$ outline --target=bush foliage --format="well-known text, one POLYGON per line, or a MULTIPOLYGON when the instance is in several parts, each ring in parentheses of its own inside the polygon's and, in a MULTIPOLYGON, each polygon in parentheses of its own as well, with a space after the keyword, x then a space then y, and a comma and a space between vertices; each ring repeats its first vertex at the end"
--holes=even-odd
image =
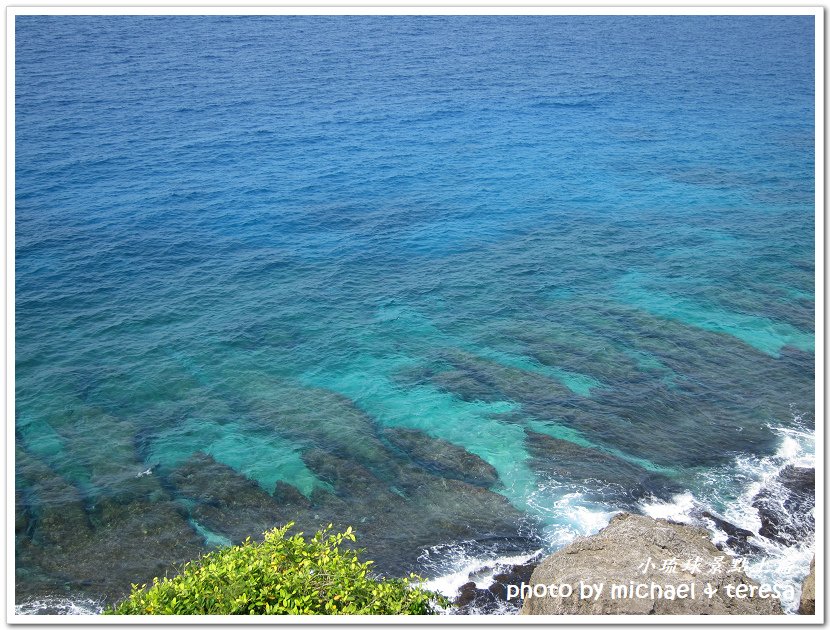
POLYGON ((432 603, 447 605, 446 599, 423 588, 423 581, 412 573, 409 579, 377 579, 369 575, 370 562, 359 562, 358 551, 340 548, 344 541, 356 541, 351 527, 341 533, 331 533, 332 524, 320 531, 308 540, 300 533, 287 538, 286 534, 293 522, 265 533, 263 542, 255 542, 248 538, 243 544, 212 552, 184 565, 174 577, 154 578, 151 587, 134 585, 127 600, 105 610, 104 614, 132 615, 163 614, 173 615, 190 614, 299 614, 433 614, 432 603))

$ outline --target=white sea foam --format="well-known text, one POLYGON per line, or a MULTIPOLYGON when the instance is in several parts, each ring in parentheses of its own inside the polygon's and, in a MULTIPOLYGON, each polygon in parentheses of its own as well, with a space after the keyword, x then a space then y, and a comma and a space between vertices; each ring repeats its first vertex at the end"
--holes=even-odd
MULTIPOLYGON (((750 541, 763 551, 746 559, 746 574, 761 583, 785 587, 781 603, 786 612, 795 613, 798 607, 801 585, 809 570, 809 565, 814 553, 814 539, 810 537, 792 546, 786 546, 761 535, 761 518, 752 501, 763 488, 775 487, 777 475, 787 466, 815 468, 815 437, 813 431, 801 425, 797 415, 795 427, 770 426, 780 437, 779 447, 773 455, 762 457, 747 455, 737 457, 732 465, 703 474, 702 490, 697 497, 690 492, 680 493, 667 502, 655 501, 641 503, 641 510, 649 516, 705 526, 711 533, 714 543, 726 543, 727 535, 709 520, 700 518, 700 513, 705 510, 721 513, 728 522, 754 533, 750 541)), ((799 518, 790 514, 787 518, 799 518)))
MULTIPOLYGON (((780 444, 774 455, 762 457, 749 455, 737 457, 730 465, 703 473, 696 493, 689 491, 676 495, 668 501, 651 500, 640 502, 640 510, 649 516, 704 526, 708 529, 715 544, 727 542, 728 535, 700 514, 705 511, 721 514, 728 522, 756 534, 750 539, 762 552, 745 559, 746 574, 762 583, 783 587, 782 607, 791 614, 797 610, 801 584, 808 571, 815 547, 812 538, 790 548, 760 535, 761 521, 752 501, 760 490, 774 483, 777 476, 787 465, 815 468, 815 438, 812 430, 800 427, 796 417, 796 427, 771 427, 780 437, 780 444)), ((486 588, 492 584, 494 575, 508 566, 526 562, 534 556, 561 548, 578 537, 590 535, 602 529, 618 511, 611 510, 586 498, 579 489, 550 482, 527 498, 527 508, 545 524, 539 533, 546 547, 535 554, 494 557, 479 550, 472 544, 431 550, 420 558, 440 574, 427 582, 428 587, 454 599, 463 584, 473 580, 478 588, 486 588)), ((506 607, 502 612, 509 614, 516 610, 506 607)))
MULTIPOLYGON (((545 525, 538 534, 544 546, 525 553, 495 555, 489 550, 472 541, 455 545, 441 545, 426 549, 419 559, 421 566, 431 569, 437 576, 427 581, 427 587, 443 594, 451 599, 456 597, 461 586, 471 581, 480 589, 487 589, 493 582, 494 576, 512 566, 520 565, 539 558, 546 552, 563 547, 578 537, 590 535, 602 529, 617 511, 610 511, 587 500, 583 493, 571 486, 562 485, 551 481, 542 486, 527 499, 528 512, 536 514, 545 525)), ((487 610, 488 614, 516 614, 516 606, 496 604, 496 610, 487 610)))
POLYGON ((456 557, 459 562, 454 571, 431 579, 426 582, 427 588, 441 593, 451 598, 456 596, 460 587, 469 582, 473 581, 478 589, 485 589, 494 583, 494 576, 512 566, 524 564, 528 562, 541 554, 542 548, 528 554, 500 556, 493 558, 470 557, 460 548, 456 557))
POLYGON ((570 543, 578 537, 591 535, 603 528, 619 510, 610 510, 587 499, 581 490, 558 485, 553 482, 549 482, 531 495, 527 501, 528 507, 546 523, 541 535, 550 549, 557 549, 570 543))
MULTIPOLYGON (((472 580, 478 589, 486 589, 493 584, 495 576, 513 566, 524 564, 540 556, 543 550, 541 548, 526 554, 496 556, 498 557, 478 557, 471 555, 463 545, 459 545, 445 551, 444 560, 452 569, 426 582, 426 588, 440 593, 452 600, 458 595, 460 587, 472 580)), ((467 612, 475 614, 479 612, 494 615, 505 615, 514 614, 518 611, 515 606, 502 602, 496 602, 486 611, 477 611, 474 607, 467 612)), ((452 614, 457 611, 452 608, 436 610, 442 614, 452 614)))
POLYGON ((95 615, 100 614, 103 609, 103 605, 99 602, 89 599, 73 599, 57 597, 43 597, 45 598, 31 600, 15 605, 15 614, 20 615, 95 615))
MULTIPOLYGON (((756 474, 756 480, 749 484, 745 492, 726 511, 727 518, 744 519, 739 525, 758 533, 761 523, 757 512, 752 505, 752 499, 762 488, 774 484, 776 476, 788 465, 806 468, 815 468, 815 437, 812 431, 800 428, 788 428, 774 427, 775 431, 781 436, 781 443, 774 456, 766 458, 743 458, 738 464, 748 476, 756 474)), ((809 570, 809 565, 814 553, 814 537, 809 537, 792 546, 785 546, 756 534, 753 541, 763 548, 765 555, 747 564, 747 574, 763 583, 782 583, 792 586, 793 597, 782 598, 782 604, 789 613, 796 613, 802 583, 809 570)))
POLYGON ((671 501, 664 502, 657 500, 641 503, 643 513, 653 518, 661 518, 682 523, 691 523, 693 520, 691 514, 695 507, 699 505, 692 493, 688 492, 684 492, 673 497, 671 501))

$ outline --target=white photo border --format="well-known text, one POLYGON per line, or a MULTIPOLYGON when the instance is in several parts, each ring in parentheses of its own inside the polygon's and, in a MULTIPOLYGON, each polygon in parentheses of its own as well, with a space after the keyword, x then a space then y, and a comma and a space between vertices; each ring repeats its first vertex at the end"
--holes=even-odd
POLYGON ((676 625, 680 624, 733 625, 822 625, 825 618, 825 504, 824 500, 825 406, 825 223, 824 219, 825 131, 824 121, 825 103, 825 7, 817 5, 793 6, 764 6, 735 3, 727 6, 642 3, 630 6, 607 0, 603 6, 558 6, 532 1, 512 6, 460 0, 451 4, 387 2, 350 2, 339 0, 316 4, 282 4, 235 6, 207 5, 185 0, 174 6, 97 4, 73 5, 67 3, 42 6, 21 3, 6 7, 5 86, 5 187, 6 193, 5 242, 5 335, 6 489, 6 623, 28 625, 107 625, 138 624, 169 625, 192 624, 219 625, 251 624, 310 625, 396 625, 400 624, 449 625, 676 625), (792 615, 782 616, 752 615, 740 616, 718 615, 637 616, 615 615, 553 616, 445 615, 432 617, 384 616, 335 616, 239 617, 226 615, 204 616, 104 617, 97 615, 17 615, 14 604, 14 546, 15 340, 15 93, 15 17, 19 15, 351 15, 769 15, 812 15, 815 19, 815 290, 815 365, 816 519, 815 540, 817 601, 815 616, 792 615))

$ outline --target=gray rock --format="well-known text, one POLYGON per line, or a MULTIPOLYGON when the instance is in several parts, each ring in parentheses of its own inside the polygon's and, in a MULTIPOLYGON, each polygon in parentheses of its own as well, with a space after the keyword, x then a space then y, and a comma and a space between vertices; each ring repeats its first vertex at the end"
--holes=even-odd
POLYGON ((810 572, 803 582, 799 608, 798 610, 799 614, 808 615, 815 615, 815 557, 814 557, 810 566, 810 572))
POLYGON ((733 558, 717 550, 704 529, 672 523, 665 520, 624 513, 614 517, 607 527, 594 536, 579 539, 545 559, 533 573, 530 585, 570 584, 575 591, 569 597, 531 596, 524 598, 521 614, 782 614, 780 603, 772 598, 750 597, 748 589, 759 585, 739 571, 731 571, 733 558), (632 584, 646 584, 640 591, 647 596, 642 598, 623 596, 612 597, 612 584, 631 588, 632 584), (580 598, 580 583, 605 585, 599 597, 580 598), (693 572, 683 564, 700 557, 700 569, 693 572), (674 573, 661 571, 664 561, 676 561, 674 573), (673 593, 675 598, 651 597, 653 583, 655 592, 673 593), (707 583, 716 591, 711 597, 706 594, 707 583), (740 588, 745 598, 736 597, 735 587, 740 588), (722 567, 722 571, 710 573, 713 565, 722 567))
POLYGON ((458 595, 453 603, 467 614, 487 614, 497 601, 496 595, 488 589, 481 589, 477 588, 475 582, 470 581, 461 586, 458 595))

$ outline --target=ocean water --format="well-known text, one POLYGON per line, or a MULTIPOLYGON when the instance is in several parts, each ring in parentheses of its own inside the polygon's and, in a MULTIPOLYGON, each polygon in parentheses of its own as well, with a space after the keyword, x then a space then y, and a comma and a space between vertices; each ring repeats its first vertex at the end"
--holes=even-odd
POLYGON ((753 499, 787 463, 811 467, 814 448, 814 18, 793 16, 282 17, 16 16, 16 602, 22 612, 88 612, 123 595, 126 589, 206 550, 283 523, 352 525, 382 574, 421 573, 448 593, 487 563, 554 550, 625 509, 692 520, 702 506, 757 534, 749 569, 757 578, 800 584, 813 553, 810 535, 789 546, 763 537, 753 499), (490 465, 498 478, 485 487, 456 466, 462 448, 490 465), (415 435, 420 451, 400 441, 415 435))

